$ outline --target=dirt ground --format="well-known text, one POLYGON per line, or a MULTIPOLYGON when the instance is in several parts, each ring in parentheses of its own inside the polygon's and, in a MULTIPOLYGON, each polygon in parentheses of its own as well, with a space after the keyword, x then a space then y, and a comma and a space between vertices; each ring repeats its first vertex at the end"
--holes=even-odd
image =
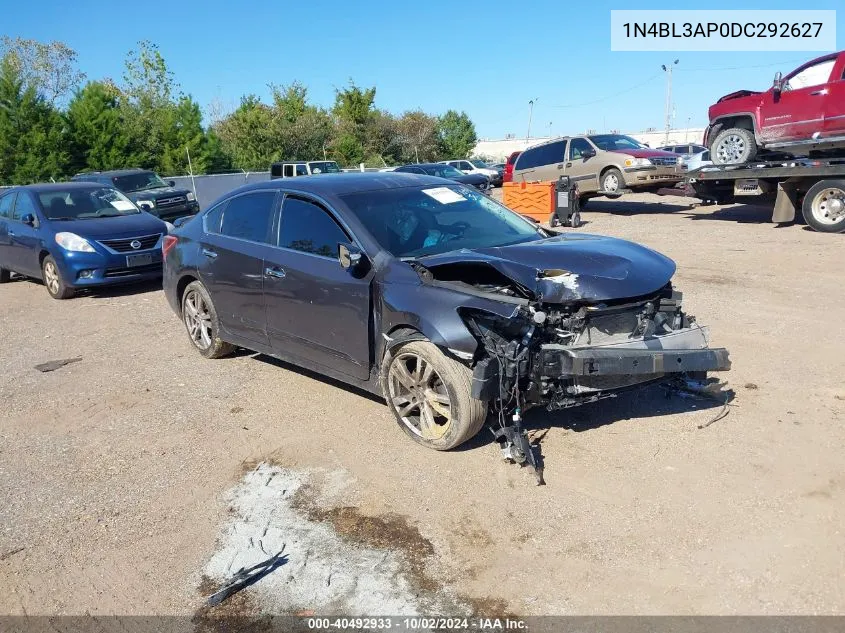
POLYGON ((845 458, 845 336, 845 294, 842 290, 843 236, 819 234, 799 224, 779 228, 768 223, 770 209, 744 206, 691 208, 689 201, 642 194, 615 201, 591 200, 580 230, 628 238, 665 253, 677 262, 676 287, 684 291, 686 310, 711 327, 712 344, 729 348, 734 368, 725 376, 736 395, 727 417, 700 429, 719 410, 706 401, 667 396, 656 388, 554 415, 537 410, 527 421, 542 437, 547 486, 537 488, 529 471, 504 463, 486 432, 456 452, 439 453, 414 445, 396 426, 382 401, 265 357, 245 353, 213 362, 196 355, 159 289, 151 285, 56 302, 35 282, 20 280, 0 287, 0 589, 0 614, 192 614, 200 607, 204 568, 215 553, 230 515, 228 493, 263 460, 323 483, 322 507, 310 506, 310 518, 332 522, 342 537, 361 526, 371 531, 367 547, 407 549, 401 534, 412 534, 413 567, 428 583, 485 609, 523 614, 845 614, 845 458), (33 369, 37 363, 74 357, 82 360, 46 374, 33 369))

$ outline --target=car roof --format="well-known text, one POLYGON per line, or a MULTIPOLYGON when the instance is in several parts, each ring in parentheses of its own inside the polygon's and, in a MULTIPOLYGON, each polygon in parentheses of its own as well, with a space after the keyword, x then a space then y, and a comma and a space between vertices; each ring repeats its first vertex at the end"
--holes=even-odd
POLYGON ((74 176, 74 178, 82 178, 88 176, 97 176, 116 177, 141 173, 146 173, 153 172, 153 170, 138 168, 128 168, 128 169, 100 171, 82 172, 74 176))
POLYGON ((426 175, 397 172, 350 172, 348 173, 324 174, 286 179, 275 179, 247 185, 235 191, 241 193, 252 190, 282 189, 321 196, 335 196, 368 191, 396 189, 404 187, 451 184, 455 184, 445 179, 426 175))
POLYGON ((97 188, 98 189, 103 187, 103 184, 81 181, 79 182, 40 183, 12 187, 16 190, 26 190, 38 193, 44 193, 54 191, 85 189, 97 188))
POLYGON ((439 167, 444 165, 446 163, 424 163, 408 164, 400 166, 402 167, 421 167, 419 168, 428 167, 439 167))

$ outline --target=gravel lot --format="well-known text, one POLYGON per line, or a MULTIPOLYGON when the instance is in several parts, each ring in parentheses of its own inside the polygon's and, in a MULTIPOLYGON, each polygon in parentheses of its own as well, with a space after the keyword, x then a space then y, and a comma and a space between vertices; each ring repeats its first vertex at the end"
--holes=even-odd
POLYGON ((223 542, 230 519, 231 490, 263 460, 309 481, 309 498, 293 506, 361 548, 393 550, 408 559, 408 574, 428 593, 450 593, 475 609, 522 614, 845 614, 845 459, 845 337, 845 295, 842 291, 843 236, 818 234, 799 224, 779 228, 767 223, 770 209, 742 206, 692 208, 688 201, 641 194, 616 201, 591 200, 581 230, 629 238, 667 254, 677 261, 676 287, 684 291, 686 309, 710 327, 714 345, 729 347, 734 369, 725 375, 736 395, 727 417, 699 430, 718 410, 706 401, 666 396, 657 388, 553 415, 538 410, 528 422, 542 437, 548 486, 536 487, 529 471, 504 463, 486 433, 460 451, 438 453, 416 446, 397 427, 379 400, 262 356, 245 353, 218 361, 206 361, 193 351, 181 326, 154 285, 57 302, 38 284, 24 279, 0 287, 0 588, 0 612, 10 614, 195 614, 202 601, 204 571, 223 542), (74 356, 83 359, 48 374, 34 370, 37 363, 74 356))

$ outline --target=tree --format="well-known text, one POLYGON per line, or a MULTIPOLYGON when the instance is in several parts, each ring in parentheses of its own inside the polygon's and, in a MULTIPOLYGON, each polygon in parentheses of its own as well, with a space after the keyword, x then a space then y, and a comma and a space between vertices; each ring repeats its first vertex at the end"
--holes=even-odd
POLYGON ((335 90, 335 103, 333 112, 338 119, 356 126, 364 126, 368 121, 373 111, 376 91, 375 87, 363 90, 350 80, 349 87, 335 90))
POLYGON ((66 115, 68 126, 69 151, 71 155, 71 171, 76 172, 86 169, 104 170, 122 168, 134 162, 129 136, 125 133, 117 96, 113 87, 101 82, 90 82, 76 94, 69 104, 66 115))
POLYGON ((17 37, 1 36, 0 41, 0 57, 7 58, 15 68, 25 85, 33 85, 38 93, 42 95, 50 104, 54 104, 70 94, 85 78, 85 74, 77 70, 77 53, 59 40, 44 44, 35 40, 17 37))
POLYGON ((66 173, 69 157, 66 147, 65 128, 62 118, 56 109, 38 92, 36 83, 33 79, 27 83, 22 77, 16 62, 7 55, 0 62, 0 184, 22 184, 60 178, 66 173))
POLYGON ((449 110, 438 121, 438 133, 442 154, 449 158, 467 158, 477 143, 477 138, 474 125, 466 113, 449 110))
POLYGON ((278 150, 272 137, 273 117, 272 109, 262 103, 254 94, 242 97, 240 106, 215 127, 215 133, 220 137, 225 153, 230 157, 234 167, 247 170, 266 170, 274 159, 278 150))
POLYGON ((425 162, 437 160, 439 156, 438 122, 436 118, 421 111, 405 112, 398 121, 398 126, 402 151, 402 158, 404 162, 425 162))

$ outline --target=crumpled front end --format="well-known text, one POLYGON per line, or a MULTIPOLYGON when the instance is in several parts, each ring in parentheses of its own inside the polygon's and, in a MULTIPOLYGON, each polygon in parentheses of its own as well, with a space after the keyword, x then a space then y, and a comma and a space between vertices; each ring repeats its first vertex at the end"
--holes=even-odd
POLYGON ((481 354, 474 368, 473 396, 481 400, 507 403, 518 400, 523 408, 540 405, 553 409, 572 407, 612 395, 621 390, 661 380, 678 374, 728 370, 730 365, 727 349, 709 347, 708 331, 682 310, 681 296, 668 285, 651 296, 621 303, 528 306, 519 310, 516 317, 508 320, 477 313, 465 313, 466 322, 480 342, 481 354))

